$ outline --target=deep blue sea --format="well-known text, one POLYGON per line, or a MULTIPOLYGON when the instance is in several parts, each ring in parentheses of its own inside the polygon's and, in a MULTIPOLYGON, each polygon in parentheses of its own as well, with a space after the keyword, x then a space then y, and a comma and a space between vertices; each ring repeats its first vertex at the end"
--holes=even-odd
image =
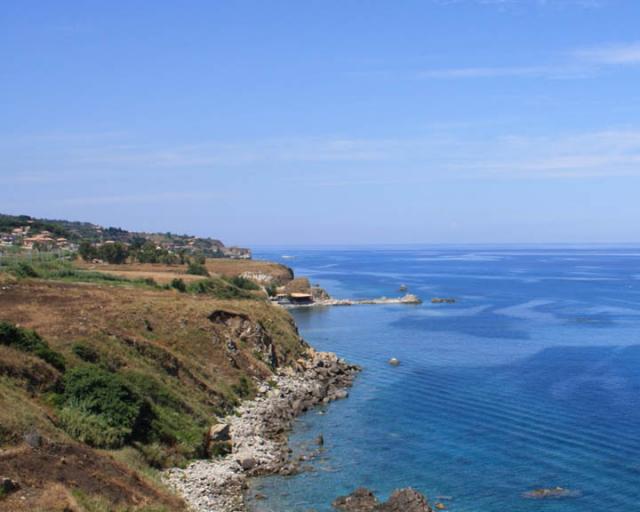
POLYGON ((455 512, 540 512, 640 511, 640 248, 499 247, 435 248, 402 250, 263 250, 256 257, 283 262, 328 290, 335 297, 358 298, 401 295, 398 289, 402 283, 425 301, 422 305, 368 305, 292 311, 304 338, 318 349, 331 351, 364 368, 348 398, 300 417, 290 438, 294 450, 303 452, 320 432, 326 441, 321 455, 309 463, 314 469, 291 477, 271 477, 254 480, 250 494, 263 493, 268 499, 254 502, 254 511, 330 511, 332 499, 365 485, 384 499, 397 487, 412 486, 455 512), (559 500, 531 500, 522 494, 536 488, 557 486, 568 488, 580 495, 559 500), (456 297, 456 304, 431 305, 430 297, 456 297), (397 368, 387 364, 391 356, 402 361, 397 368))

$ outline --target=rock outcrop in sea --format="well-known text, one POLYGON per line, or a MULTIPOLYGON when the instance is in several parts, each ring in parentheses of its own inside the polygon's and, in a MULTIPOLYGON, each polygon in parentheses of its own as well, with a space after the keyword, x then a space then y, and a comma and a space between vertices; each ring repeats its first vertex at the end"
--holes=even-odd
POLYGON ((348 396, 347 390, 360 368, 349 364, 332 353, 318 352, 309 348, 307 358, 298 360, 295 368, 286 368, 268 382, 261 385, 257 397, 238 408, 235 414, 225 418, 210 430, 211 443, 229 442, 231 453, 221 458, 196 461, 184 469, 174 468, 164 472, 165 481, 179 492, 195 512, 241 512, 245 510, 244 494, 249 476, 269 474, 292 474, 299 471, 299 461, 292 459, 288 448, 287 435, 296 416, 315 406, 348 396))
POLYGON ((335 509, 346 512, 433 512, 425 496, 414 489, 410 488, 406 488, 395 491, 386 502, 380 502, 371 491, 365 488, 359 488, 349 495, 337 498, 332 504, 335 509))

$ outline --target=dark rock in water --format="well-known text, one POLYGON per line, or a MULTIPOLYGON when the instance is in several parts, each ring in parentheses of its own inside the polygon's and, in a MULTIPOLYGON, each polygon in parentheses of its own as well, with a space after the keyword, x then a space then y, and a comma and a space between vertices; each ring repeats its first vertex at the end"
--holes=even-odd
POLYGON ((359 488, 350 495, 337 498, 332 504, 334 508, 348 512, 433 512, 425 496, 411 488, 396 490, 386 502, 380 503, 372 492, 365 488, 359 488))
POLYGON ((349 512, 367 512, 374 511, 379 504, 378 500, 372 492, 365 488, 357 488, 354 492, 347 496, 338 497, 337 499, 333 501, 332 506, 337 509, 349 512))
POLYGON ((437 298, 432 298, 431 301, 434 304, 442 304, 440 303, 452 304, 456 302, 456 298, 445 298, 435 297, 437 298))
POLYGON ((324 439, 322 434, 319 434, 314 441, 318 446, 323 446, 324 444, 324 439))
POLYGON ((426 497, 417 491, 411 488, 405 488, 394 492, 387 502, 382 504, 375 509, 376 512, 432 512, 432 508, 428 504, 426 497))
POLYGON ((300 472, 300 468, 298 464, 295 462, 289 462, 280 468, 279 473, 281 475, 285 476, 289 476, 297 474, 300 472))

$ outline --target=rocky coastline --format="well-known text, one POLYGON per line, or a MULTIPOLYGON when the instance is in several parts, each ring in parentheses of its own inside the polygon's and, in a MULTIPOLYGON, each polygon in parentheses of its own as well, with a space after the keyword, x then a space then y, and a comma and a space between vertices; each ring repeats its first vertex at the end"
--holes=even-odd
POLYGON ((164 472, 164 481, 178 492, 195 512, 242 512, 246 510, 244 497, 248 477, 269 474, 292 474, 300 470, 301 460, 293 459, 289 448, 287 435, 296 417, 312 407, 346 397, 359 368, 349 364, 332 353, 318 352, 310 348, 306 357, 298 360, 295 366, 284 369, 270 380, 261 384, 255 399, 243 403, 234 414, 223 419, 210 430, 210 441, 229 445, 230 453, 223 457, 197 461, 184 468, 173 468, 164 472))

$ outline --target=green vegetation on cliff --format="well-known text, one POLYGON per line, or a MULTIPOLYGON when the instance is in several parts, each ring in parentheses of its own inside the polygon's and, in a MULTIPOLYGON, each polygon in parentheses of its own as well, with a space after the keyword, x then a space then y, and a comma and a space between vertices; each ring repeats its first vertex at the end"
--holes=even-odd
POLYGON ((79 510, 98 510, 92 503, 101 503, 104 510, 141 510, 151 506, 159 510, 182 510, 184 505, 160 485, 153 471, 205 456, 205 435, 216 417, 230 413, 240 400, 253 395, 256 379, 268 379, 277 367, 293 363, 306 349, 286 311, 272 306, 256 284, 238 275, 186 276, 161 284, 150 278, 129 278, 76 266, 73 262, 51 259, 28 261, 17 259, 0 265, 0 449, 0 474, 16 479, 30 493, 26 504, 20 504, 12 494, 1 498, 0 507, 18 505, 37 510, 38 503, 60 502, 50 510, 63 510, 71 496, 79 510), (85 461, 90 452, 93 481, 85 478, 86 469, 80 462, 75 467, 70 461, 85 461), (98 488, 91 483, 96 480, 104 483, 98 488), (65 460, 64 470, 59 469, 60 460, 65 460))

